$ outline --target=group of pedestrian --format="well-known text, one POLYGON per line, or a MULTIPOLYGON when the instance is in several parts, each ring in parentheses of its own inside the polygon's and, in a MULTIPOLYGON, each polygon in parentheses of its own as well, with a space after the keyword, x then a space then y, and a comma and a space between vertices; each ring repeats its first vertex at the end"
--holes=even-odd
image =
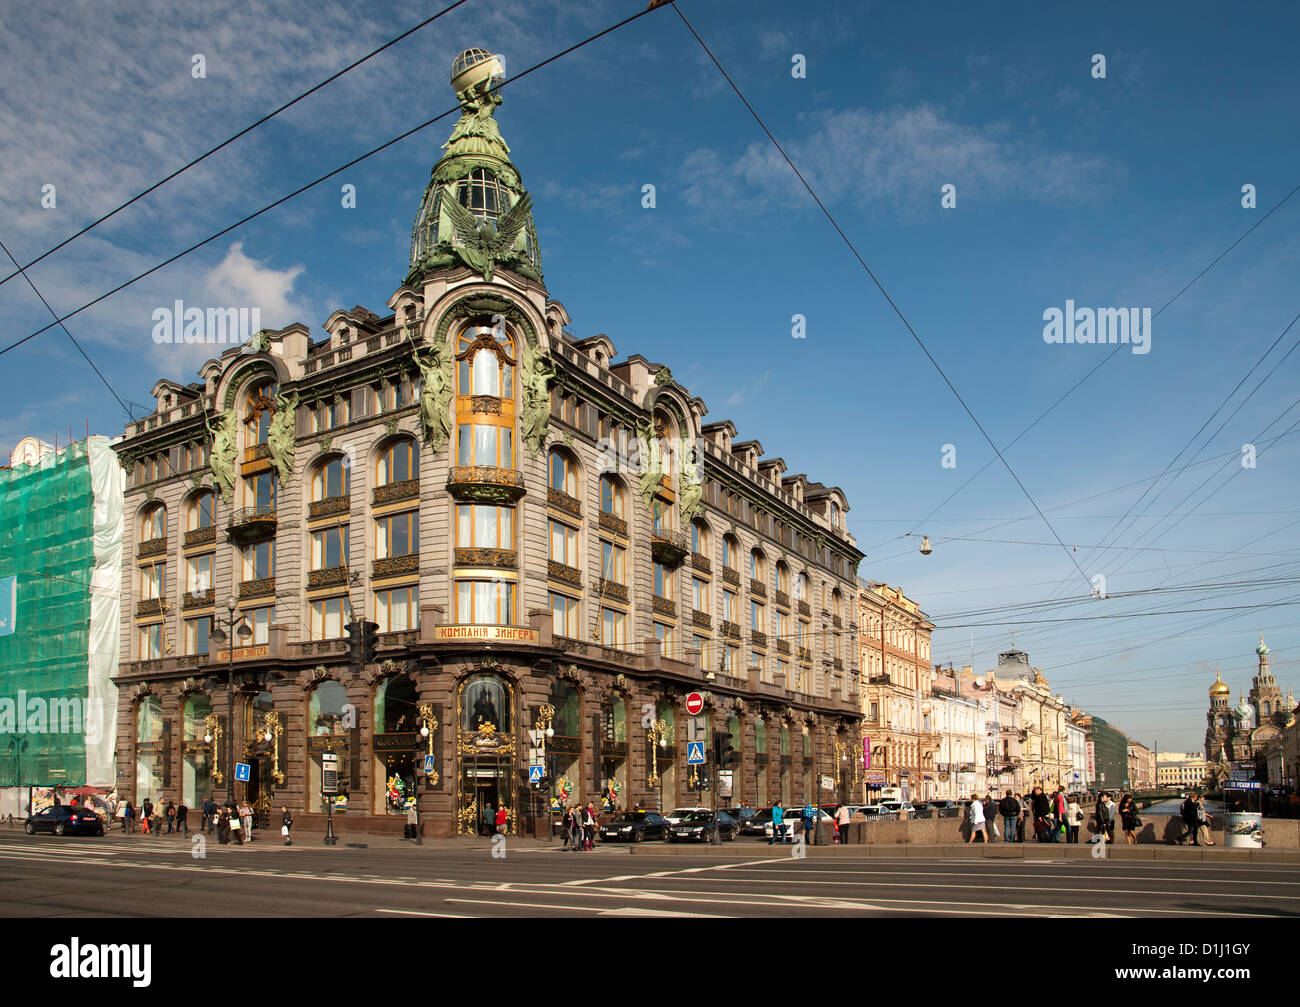
MULTIPOLYGON (((1077 794, 1066 794, 1062 786, 1049 795, 1041 786, 1034 786, 1027 797, 1009 790, 996 803, 990 794, 982 798, 972 794, 967 813, 969 832, 967 842, 972 843, 978 838, 986 843, 998 838, 998 818, 1002 824, 1002 842, 1007 843, 1023 843, 1031 832, 1037 842, 1077 844, 1085 815, 1077 794)), ((1098 837, 1104 835, 1107 842, 1113 842, 1117 816, 1123 828, 1128 843, 1136 843, 1136 833, 1142 824, 1132 794, 1124 794, 1118 807, 1113 803, 1109 793, 1099 795, 1091 820, 1092 830, 1098 837)))
POLYGON ((597 821, 595 807, 591 801, 584 806, 576 804, 565 809, 562 816, 562 849, 577 851, 594 851, 597 821))
POLYGON ((1180 814, 1183 824, 1183 832, 1179 839, 1179 844, 1184 845, 1190 840, 1193 846, 1211 846, 1216 845, 1210 838, 1210 824, 1212 817, 1206 811, 1200 793, 1192 791, 1180 806, 1180 814))

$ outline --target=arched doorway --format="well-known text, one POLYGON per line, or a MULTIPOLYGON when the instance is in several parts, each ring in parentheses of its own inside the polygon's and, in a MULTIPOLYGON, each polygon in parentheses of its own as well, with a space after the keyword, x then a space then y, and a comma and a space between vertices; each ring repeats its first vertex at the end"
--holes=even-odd
POLYGON ((516 740, 514 734, 514 693, 511 684, 496 675, 486 673, 471 676, 462 681, 457 698, 458 720, 457 744, 458 758, 458 789, 457 832, 461 834, 491 834, 492 817, 503 806, 507 813, 507 831, 513 833, 518 826, 516 763, 516 740))

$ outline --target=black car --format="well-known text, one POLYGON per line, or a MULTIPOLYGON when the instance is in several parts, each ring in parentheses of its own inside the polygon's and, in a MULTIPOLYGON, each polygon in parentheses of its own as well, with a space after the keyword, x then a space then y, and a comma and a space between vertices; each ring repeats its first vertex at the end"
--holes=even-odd
POLYGON ((102 836, 104 832, 104 825, 102 820, 93 810, 65 805, 56 805, 43 811, 30 816, 25 823, 25 832, 30 835, 39 832, 50 832, 60 837, 66 834, 87 833, 102 836))
MULTIPOLYGON (((671 842, 682 841, 699 841, 709 843, 714 841, 714 812, 706 810, 689 812, 677 825, 670 827, 668 838, 671 842)), ((726 811, 719 811, 717 815, 717 827, 720 838, 724 841, 735 839, 738 829, 738 823, 726 811)))
POLYGON ((641 842, 648 839, 661 840, 668 838, 669 823, 663 816, 655 812, 643 811, 621 812, 599 829, 600 837, 603 842, 641 842))
POLYGON ((739 820, 739 834, 749 836, 766 836, 766 827, 772 822, 772 807, 767 807, 758 810, 748 817, 739 820))
POLYGON ((743 829, 745 822, 757 814, 757 809, 747 806, 728 808, 721 809, 734 819, 739 827, 743 829))

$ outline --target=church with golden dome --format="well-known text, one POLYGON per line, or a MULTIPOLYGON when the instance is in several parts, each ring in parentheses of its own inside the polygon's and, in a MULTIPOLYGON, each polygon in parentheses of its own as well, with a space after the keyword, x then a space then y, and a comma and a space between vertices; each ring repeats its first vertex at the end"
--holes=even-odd
POLYGON ((1205 755, 1219 779, 1226 776, 1227 764, 1233 762, 1252 762, 1262 755, 1269 743, 1279 735, 1291 716, 1296 703, 1290 694, 1284 697, 1269 666, 1269 649, 1261 637, 1256 652, 1258 659, 1258 668, 1247 696, 1239 695, 1238 706, 1231 705, 1231 687, 1218 675, 1209 689, 1210 706, 1207 712, 1207 729, 1205 739, 1205 755))

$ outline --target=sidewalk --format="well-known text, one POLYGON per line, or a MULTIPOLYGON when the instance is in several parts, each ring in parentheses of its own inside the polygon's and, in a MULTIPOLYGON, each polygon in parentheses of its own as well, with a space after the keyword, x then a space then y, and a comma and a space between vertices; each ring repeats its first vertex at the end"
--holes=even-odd
MULTIPOLYGON (((1214 847, 1182 847, 1159 844, 1108 844, 1104 858, 1094 855, 1095 844, 994 843, 988 844, 920 844, 888 843, 811 846, 804 849, 805 857, 820 859, 912 859, 1111 860, 1201 863, 1206 862, 1300 864, 1300 851, 1214 847)), ((322 832, 295 829, 293 847, 285 847, 278 833, 269 833, 242 847, 232 842, 228 849, 282 849, 288 852, 297 849, 396 849, 491 853, 491 840, 481 837, 426 838, 421 846, 397 836, 338 832, 336 846, 326 847, 322 832)), ((628 855, 651 856, 705 856, 731 860, 792 858, 795 844, 770 845, 766 842, 741 840, 715 845, 688 843, 597 844, 595 854, 604 858, 628 855)), ((563 853, 561 843, 507 835, 506 842, 510 852, 563 853)), ((183 840, 186 834, 144 835, 136 831, 129 838, 135 842, 165 844, 183 840)), ((217 843, 215 832, 206 837, 209 844, 217 843)), ((118 831, 112 837, 125 838, 118 831)))

